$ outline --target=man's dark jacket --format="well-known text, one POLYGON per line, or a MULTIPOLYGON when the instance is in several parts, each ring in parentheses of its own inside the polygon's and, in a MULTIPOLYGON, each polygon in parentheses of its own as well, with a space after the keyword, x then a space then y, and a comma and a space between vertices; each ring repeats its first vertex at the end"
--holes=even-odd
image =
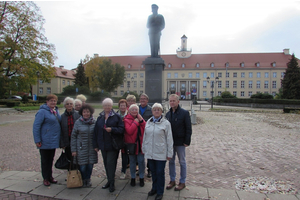
MULTIPOLYGON (((148 103, 147 106, 147 107, 142 116, 141 111, 141 109, 139 109, 139 113, 143 118, 146 122, 152 117, 152 110, 151 105, 150 107, 148 103)), ((141 106, 142 105, 138 106, 141 107, 141 106)))
POLYGON ((174 146, 183 146, 184 144, 189 145, 190 145, 191 141, 192 129, 191 125, 191 121, 189 113, 187 110, 185 110, 178 105, 178 106, 174 113, 173 114, 172 108, 167 112, 166 117, 171 124, 172 129, 172 133, 174 142, 174 146))

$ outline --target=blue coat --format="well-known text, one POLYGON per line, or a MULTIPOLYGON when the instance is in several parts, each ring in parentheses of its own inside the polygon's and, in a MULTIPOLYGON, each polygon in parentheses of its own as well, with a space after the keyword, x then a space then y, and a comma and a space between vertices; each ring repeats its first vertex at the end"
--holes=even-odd
POLYGON ((33 126, 33 132, 34 142, 37 143, 42 142, 42 146, 38 149, 52 149, 59 148, 61 129, 60 125, 61 117, 60 115, 57 106, 55 109, 57 113, 57 117, 53 114, 51 113, 50 108, 46 105, 48 104, 45 104, 41 105, 39 110, 35 116, 35 120, 33 126))

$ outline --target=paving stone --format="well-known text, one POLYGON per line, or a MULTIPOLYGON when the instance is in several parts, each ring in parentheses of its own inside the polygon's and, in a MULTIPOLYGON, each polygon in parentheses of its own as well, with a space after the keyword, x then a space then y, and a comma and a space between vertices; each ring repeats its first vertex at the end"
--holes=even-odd
POLYGON ((67 189, 66 186, 67 185, 52 184, 48 187, 47 187, 43 185, 41 185, 37 188, 31 191, 30 194, 45 196, 50 197, 55 197, 64 190, 67 189))
POLYGON ((60 192, 56 197, 56 198, 65 199, 80 200, 85 199, 85 198, 87 195, 88 194, 94 189, 92 188, 73 188, 71 189, 65 189, 60 192))
POLYGON ((180 194, 178 195, 182 198, 206 198, 207 200, 208 196, 208 192, 206 188, 193 186, 186 186, 186 188, 185 188, 179 192, 180 194))
POLYGON ((6 189, 6 188, 15 184, 19 182, 20 181, 14 180, 12 180, 0 179, 0 189, 6 189))
POLYGON ((240 200, 264 200, 267 196, 264 194, 260 193, 256 193, 244 191, 236 191, 236 193, 237 193, 240 200))
POLYGON ((17 183, 5 188, 7 190, 22 192, 27 193, 31 191, 39 186, 40 186, 41 183, 37 182, 25 181, 21 181, 17 182, 17 183))
POLYGON ((40 173, 38 172, 22 171, 20 173, 16 173, 8 177, 5 178, 8 180, 35 180, 31 177, 34 177, 38 175, 40 175, 40 173))
POLYGON ((209 198, 213 200, 239 200, 239 199, 235 191, 234 190, 218 189, 208 189, 209 198))
POLYGON ((20 171, 2 171, 0 174, 0 179, 3 179, 18 173, 20 173, 20 171))
POLYGON ((292 195, 276 194, 266 194, 270 200, 300 200, 295 196, 297 195, 292 195))

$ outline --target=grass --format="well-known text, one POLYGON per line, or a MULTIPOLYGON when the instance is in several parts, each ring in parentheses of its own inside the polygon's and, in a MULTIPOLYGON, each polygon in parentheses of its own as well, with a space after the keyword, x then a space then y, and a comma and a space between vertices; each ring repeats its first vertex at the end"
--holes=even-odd
MULTIPOLYGON (((39 110, 40 106, 40 105, 36 106, 18 106, 14 107, 15 109, 24 111, 39 110)), ((102 105, 93 105, 93 108, 98 109, 102 109, 102 105)), ((56 106, 59 108, 61 108, 65 107, 61 104, 56 106)), ((118 106, 113 106, 113 110, 114 108, 115 110, 118 109, 118 106)))

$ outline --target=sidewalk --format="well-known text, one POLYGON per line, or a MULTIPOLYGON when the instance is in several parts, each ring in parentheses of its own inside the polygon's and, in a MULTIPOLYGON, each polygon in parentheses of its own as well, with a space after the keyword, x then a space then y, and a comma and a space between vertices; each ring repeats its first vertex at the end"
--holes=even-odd
MULTIPOLYGON (((121 180, 116 179, 115 185, 116 189, 112 194, 106 189, 105 191, 101 188, 107 181, 103 178, 92 177, 92 182, 93 186, 89 188, 66 189, 66 174, 55 175, 55 179, 58 180, 58 184, 52 184, 49 188, 43 185, 40 172, 18 171, 4 171, 0 173, 0 199, 61 199, 80 200, 89 199, 87 200, 98 199, 125 200, 151 200, 155 198, 155 196, 149 197, 147 195, 151 188, 151 182, 146 182, 144 187, 140 187, 138 184, 134 187, 130 187, 129 179, 121 180)), ((187 186, 186 188, 179 192, 172 190, 165 190, 163 200, 181 200, 185 199, 189 200, 193 199, 206 200, 264 200, 269 198, 271 200, 300 200, 300 195, 263 194, 259 194, 242 191, 206 188, 195 186, 187 186)))

